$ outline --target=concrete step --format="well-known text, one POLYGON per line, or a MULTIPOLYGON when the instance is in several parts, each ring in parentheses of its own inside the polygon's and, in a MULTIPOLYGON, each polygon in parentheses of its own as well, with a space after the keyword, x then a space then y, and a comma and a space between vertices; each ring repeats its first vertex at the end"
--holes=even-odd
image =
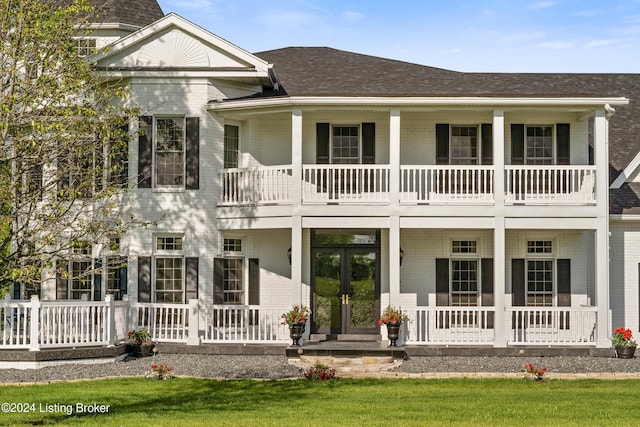
POLYGON ((352 357, 339 357, 320 355, 302 355, 298 358, 290 358, 288 363, 306 370, 318 364, 321 364, 335 369, 337 377, 357 377, 366 374, 390 371, 402 365, 402 359, 395 359, 391 356, 374 356, 352 357))

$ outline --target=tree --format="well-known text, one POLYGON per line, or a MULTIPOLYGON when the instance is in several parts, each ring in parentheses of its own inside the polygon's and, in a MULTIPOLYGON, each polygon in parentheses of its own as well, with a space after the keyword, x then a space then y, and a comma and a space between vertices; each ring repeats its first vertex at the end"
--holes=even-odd
POLYGON ((129 227, 140 224, 128 210, 127 183, 128 119, 136 112, 122 108, 122 101, 127 95, 125 85, 117 81, 106 81, 97 74, 89 61, 78 53, 78 43, 90 30, 89 22, 99 22, 99 15, 86 0, 47 1, 35 0, 0 0, 0 67, 2 86, 0 100, 0 283, 5 289, 12 282, 25 283, 38 290, 43 279, 55 269, 55 260, 82 245, 104 242, 111 236, 119 236, 129 227))

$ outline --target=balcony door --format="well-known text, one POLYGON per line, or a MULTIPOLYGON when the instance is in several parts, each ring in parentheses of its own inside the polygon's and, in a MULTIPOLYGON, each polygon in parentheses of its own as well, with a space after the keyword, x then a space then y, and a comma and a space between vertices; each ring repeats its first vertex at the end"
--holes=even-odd
POLYGON ((335 233, 324 231, 314 236, 319 236, 313 249, 312 278, 312 312, 313 332, 333 335, 342 334, 378 334, 377 320, 379 311, 379 252, 377 232, 365 235, 335 230, 335 233), (335 242, 322 241, 327 236, 335 242), (341 240, 346 243, 335 243, 341 240))

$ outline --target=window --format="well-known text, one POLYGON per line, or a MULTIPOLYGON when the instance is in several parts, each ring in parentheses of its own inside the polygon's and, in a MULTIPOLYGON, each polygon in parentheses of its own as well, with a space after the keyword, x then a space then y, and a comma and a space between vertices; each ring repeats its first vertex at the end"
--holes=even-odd
POLYGON ((465 253, 470 254, 475 254, 477 250, 477 244, 475 240, 471 241, 455 240, 452 243, 452 253, 457 254, 465 253))
POLYGON ((239 127, 232 125, 224 125, 224 168, 239 168, 239 127))
POLYGON ((242 239, 230 238, 225 238, 223 242, 223 248, 225 253, 232 252, 241 253, 242 251, 242 239))
POLYGON ((360 163, 359 136, 359 126, 333 126, 332 153, 332 160, 334 164, 356 164, 360 163))
POLYGON ((526 284, 527 288, 527 294, 526 298, 527 306, 542 307, 553 306, 553 260, 527 260, 527 280, 526 284))
POLYGON ((96 38, 77 38, 76 40, 77 52, 80 57, 85 57, 94 54, 96 51, 96 38))
POLYGON ((478 306, 478 261, 475 259, 471 260, 451 260, 451 294, 452 298, 451 303, 452 306, 478 306))
POLYGON ((165 186, 182 186, 184 175, 184 155, 185 139, 184 128, 184 118, 156 118, 156 137, 157 141, 155 154, 156 164, 156 185, 160 187, 165 186))
POLYGON ((154 271, 155 295, 155 301, 161 303, 183 303, 184 297, 184 260, 182 252, 182 237, 174 236, 157 236, 155 247, 156 251, 154 271))
POLYGON ((454 165, 458 164, 465 165, 474 165, 479 163, 478 159, 479 155, 478 142, 478 126, 451 126, 450 157, 450 164, 454 165))
POLYGON ((87 242, 75 242, 72 248, 72 259, 69 265, 70 299, 82 299, 84 296, 87 300, 91 300, 92 284, 92 273, 93 265, 91 259, 91 245, 87 242))
POLYGON ((244 291, 244 273, 244 258, 223 258, 223 302, 226 304, 245 304, 244 291))
POLYGON ((553 154, 553 126, 527 126, 526 129, 525 149, 526 159, 525 157, 526 164, 539 165, 550 165, 554 163, 553 154))
POLYGON ((527 254, 552 254, 552 241, 527 241, 527 254))

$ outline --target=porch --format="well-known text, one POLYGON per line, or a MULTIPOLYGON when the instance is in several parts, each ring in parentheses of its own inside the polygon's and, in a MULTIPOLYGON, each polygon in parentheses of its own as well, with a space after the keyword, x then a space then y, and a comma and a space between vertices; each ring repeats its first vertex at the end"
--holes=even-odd
MULTIPOLYGON (((214 305, 206 308, 197 300, 190 300, 188 304, 145 304, 114 300, 108 295, 105 301, 40 301, 36 296, 29 301, 3 300, 0 304, 1 333, 0 350, 22 350, 37 351, 51 349, 72 349, 84 347, 112 347, 127 340, 127 330, 148 327, 154 342, 170 345, 198 346, 203 345, 234 345, 273 344, 285 346, 290 343, 288 327, 280 322, 280 316, 287 307, 232 306, 214 305)), ((597 318, 596 307, 503 307, 508 347, 559 347, 594 348, 596 344, 597 318)), ((492 347, 494 334, 494 316, 497 309, 493 307, 415 307, 407 310, 411 321, 404 324, 400 342, 404 346, 454 346, 492 347)), ((386 332, 383 327, 380 331, 382 340, 386 341, 386 332)))

